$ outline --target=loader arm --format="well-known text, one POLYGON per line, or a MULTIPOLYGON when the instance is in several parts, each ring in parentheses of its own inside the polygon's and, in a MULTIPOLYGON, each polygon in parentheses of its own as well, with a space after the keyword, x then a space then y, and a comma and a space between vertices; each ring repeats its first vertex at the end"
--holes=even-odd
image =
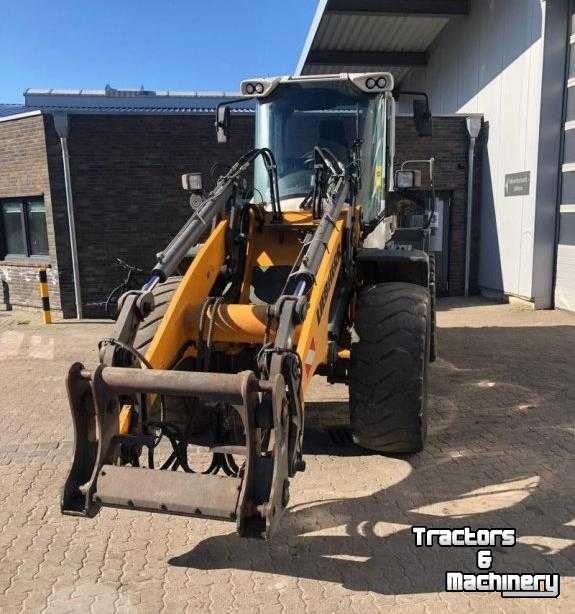
MULTIPOLYGON (((101 342, 100 364, 94 371, 77 364, 69 372, 68 389, 76 436, 74 461, 63 492, 62 511, 69 514, 94 515, 102 505, 233 520, 240 535, 271 537, 289 500, 289 478, 305 468, 302 458, 305 393, 316 370, 328 359, 328 322, 333 293, 342 269, 345 230, 355 211, 349 177, 325 156, 325 176, 313 210, 281 214, 279 203, 267 214, 242 198, 238 177, 258 155, 273 161, 272 153, 267 150, 243 157, 203 203, 159 258, 150 281, 139 292, 127 293, 112 337, 101 342), (144 357, 132 346, 139 325, 153 309, 153 290, 167 278, 193 244, 201 239, 211 223, 212 229, 194 257, 177 288, 144 357), (216 424, 233 422, 242 432, 208 431, 191 434, 170 421, 170 401, 175 398, 190 416, 195 412, 216 414, 216 424), (274 271, 290 265, 281 293, 271 302, 256 300, 254 270, 274 271), (185 457, 185 449, 195 441, 208 442, 214 458, 208 474, 192 473, 185 457), (161 468, 183 469, 185 473, 152 468, 157 434, 167 436, 173 447, 173 463, 161 468), (138 457, 148 449, 148 468, 140 466, 138 457), (237 466, 231 455, 242 459, 237 466), (215 475, 221 467, 227 475, 215 475)), ((270 187, 273 195, 275 167, 270 163, 270 187)))

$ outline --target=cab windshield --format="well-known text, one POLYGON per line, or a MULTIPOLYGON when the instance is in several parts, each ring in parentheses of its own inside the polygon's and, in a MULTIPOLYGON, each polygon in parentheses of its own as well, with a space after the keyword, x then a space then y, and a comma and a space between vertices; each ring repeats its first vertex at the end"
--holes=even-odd
MULTIPOLYGON (((259 99, 256 118, 256 147, 271 149, 276 159, 280 197, 283 210, 298 209, 300 203, 313 188, 314 170, 314 149, 315 145, 328 148, 347 169, 355 147, 360 153, 362 177, 359 203, 364 207, 364 219, 371 219, 377 215, 383 205, 385 177, 385 100, 383 96, 365 94, 359 91, 349 81, 303 82, 281 84, 269 97, 259 99)), ((254 200, 269 202, 269 189, 267 175, 262 161, 258 160, 255 167, 254 200)))

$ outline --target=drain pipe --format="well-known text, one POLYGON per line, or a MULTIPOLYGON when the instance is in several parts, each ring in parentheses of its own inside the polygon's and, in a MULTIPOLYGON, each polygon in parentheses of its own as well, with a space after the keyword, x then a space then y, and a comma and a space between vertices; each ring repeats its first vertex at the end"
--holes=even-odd
POLYGON ((82 319, 82 306, 81 291, 76 233, 75 227, 73 198, 69 160, 68 143, 69 126, 68 115, 64 113, 54 114, 54 126, 59 137, 62 151, 62 156, 64 176, 67 209, 73 277, 77 319, 82 319))
POLYGON ((470 139, 469 143, 468 162, 467 210, 466 221, 466 237, 465 268, 465 278, 464 291, 465 297, 469 296, 470 275, 471 253, 472 223, 473 203, 474 191, 473 187, 474 181, 474 164, 476 140, 480 132, 482 120, 482 116, 478 115, 474 115, 466 117, 466 124, 470 139))

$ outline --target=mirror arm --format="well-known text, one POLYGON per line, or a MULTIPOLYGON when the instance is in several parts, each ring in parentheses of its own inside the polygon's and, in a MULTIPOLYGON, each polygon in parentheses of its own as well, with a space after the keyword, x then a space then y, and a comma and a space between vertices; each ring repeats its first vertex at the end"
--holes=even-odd
POLYGON ((428 94, 424 91, 406 90, 398 90, 397 94, 397 98, 403 95, 406 95, 416 97, 424 97, 426 101, 427 107, 429 108, 430 103, 428 94))

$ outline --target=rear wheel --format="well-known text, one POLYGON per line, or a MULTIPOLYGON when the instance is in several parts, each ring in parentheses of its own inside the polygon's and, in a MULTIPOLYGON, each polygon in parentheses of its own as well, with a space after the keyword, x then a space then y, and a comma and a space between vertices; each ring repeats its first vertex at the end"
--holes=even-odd
POLYGON ((386 453, 414 453, 423 450, 427 429, 425 410, 427 399, 427 368, 429 360, 431 319, 431 297, 427 288, 407 283, 384 283, 370 286, 360 291, 357 301, 354 327, 359 340, 352 344, 350 372, 350 401, 351 425, 355 442, 365 448, 386 453))

